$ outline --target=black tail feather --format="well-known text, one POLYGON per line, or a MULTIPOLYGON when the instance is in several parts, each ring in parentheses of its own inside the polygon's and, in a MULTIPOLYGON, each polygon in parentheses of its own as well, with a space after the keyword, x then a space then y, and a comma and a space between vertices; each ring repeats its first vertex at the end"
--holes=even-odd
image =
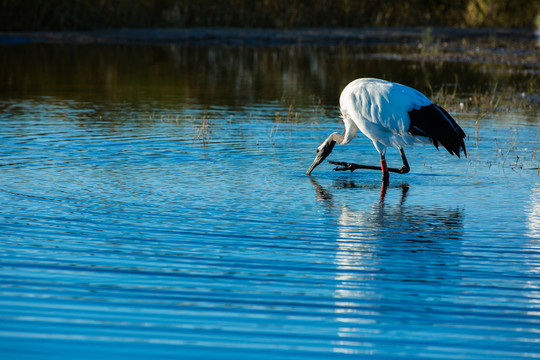
POLYGON ((428 137, 435 147, 439 150, 439 143, 451 154, 460 157, 460 149, 467 157, 467 153, 464 141, 466 134, 456 122, 448 113, 447 111, 435 104, 431 104, 418 109, 414 109, 408 112, 410 119, 410 125, 408 131, 411 135, 415 135, 428 137))

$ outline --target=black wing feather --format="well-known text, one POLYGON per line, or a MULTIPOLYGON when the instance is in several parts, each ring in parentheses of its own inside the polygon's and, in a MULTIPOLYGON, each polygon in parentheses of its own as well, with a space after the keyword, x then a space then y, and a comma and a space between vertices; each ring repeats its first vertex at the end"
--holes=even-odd
POLYGON ((414 109, 408 112, 410 119, 410 125, 408 131, 412 135, 428 137, 437 149, 440 143, 450 154, 460 156, 460 149, 467 156, 465 144, 463 139, 467 136, 452 117, 441 107, 434 104, 422 107, 418 109, 414 109))

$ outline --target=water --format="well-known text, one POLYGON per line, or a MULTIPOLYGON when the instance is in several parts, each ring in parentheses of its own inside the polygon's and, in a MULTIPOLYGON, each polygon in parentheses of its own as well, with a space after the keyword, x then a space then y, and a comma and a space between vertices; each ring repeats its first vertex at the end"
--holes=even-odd
MULTIPOLYGON (((5 46, 1 54, 0 156, 0 351, 3 359, 126 358, 235 359, 398 358, 531 358, 540 357, 540 205, 537 112, 517 109, 482 115, 472 110, 452 111, 468 135, 469 159, 458 159, 427 145, 407 150, 412 172, 406 175, 392 174, 388 188, 381 188, 379 172, 333 173, 331 164, 321 164, 310 177, 304 175, 321 140, 340 127, 336 105, 341 87, 358 76, 384 77, 414 85, 427 92, 426 78, 437 87, 461 78, 458 96, 466 100, 471 93, 491 89, 494 84, 515 84, 517 97, 524 79, 519 72, 469 64, 400 62, 356 56, 363 48, 317 48, 45 46, 5 46)), ((330 159, 377 164, 378 155, 368 140, 360 136, 349 145, 335 149, 330 159)), ((391 149, 387 156, 390 166, 400 166, 399 153, 391 149)))

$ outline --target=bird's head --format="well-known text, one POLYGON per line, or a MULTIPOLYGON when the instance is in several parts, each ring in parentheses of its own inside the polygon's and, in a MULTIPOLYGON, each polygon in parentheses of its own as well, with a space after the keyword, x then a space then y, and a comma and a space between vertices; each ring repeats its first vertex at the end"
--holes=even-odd
POLYGON ((309 168, 306 173, 306 175, 310 175, 311 173, 315 168, 317 166, 325 160, 332 151, 336 143, 336 142, 331 136, 323 142, 317 149, 316 156, 313 162, 309 168))

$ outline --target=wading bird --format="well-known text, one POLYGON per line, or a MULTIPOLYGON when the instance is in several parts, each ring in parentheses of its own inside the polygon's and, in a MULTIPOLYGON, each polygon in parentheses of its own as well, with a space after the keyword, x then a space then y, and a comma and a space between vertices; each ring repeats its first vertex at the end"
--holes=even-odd
POLYGON ((382 182, 388 182, 389 172, 407 173, 411 170, 404 152, 404 148, 415 143, 432 144, 438 149, 440 143, 450 154, 460 156, 460 150, 467 156, 466 148, 464 143, 465 133, 447 111, 432 102, 420 92, 407 86, 383 80, 370 78, 362 78, 353 81, 345 87, 340 97, 340 105, 341 117, 345 125, 344 134, 333 133, 318 147, 315 159, 305 174, 309 175, 331 153, 336 143, 343 145, 348 144, 354 137, 359 129, 366 136, 371 139, 380 156, 380 167, 376 166, 360 165, 352 163, 328 161, 332 164, 339 166, 333 170, 344 171, 348 170, 365 169, 382 170, 382 182), (401 168, 388 168, 385 159, 385 155, 387 147, 394 147, 399 150, 403 163, 401 168))

